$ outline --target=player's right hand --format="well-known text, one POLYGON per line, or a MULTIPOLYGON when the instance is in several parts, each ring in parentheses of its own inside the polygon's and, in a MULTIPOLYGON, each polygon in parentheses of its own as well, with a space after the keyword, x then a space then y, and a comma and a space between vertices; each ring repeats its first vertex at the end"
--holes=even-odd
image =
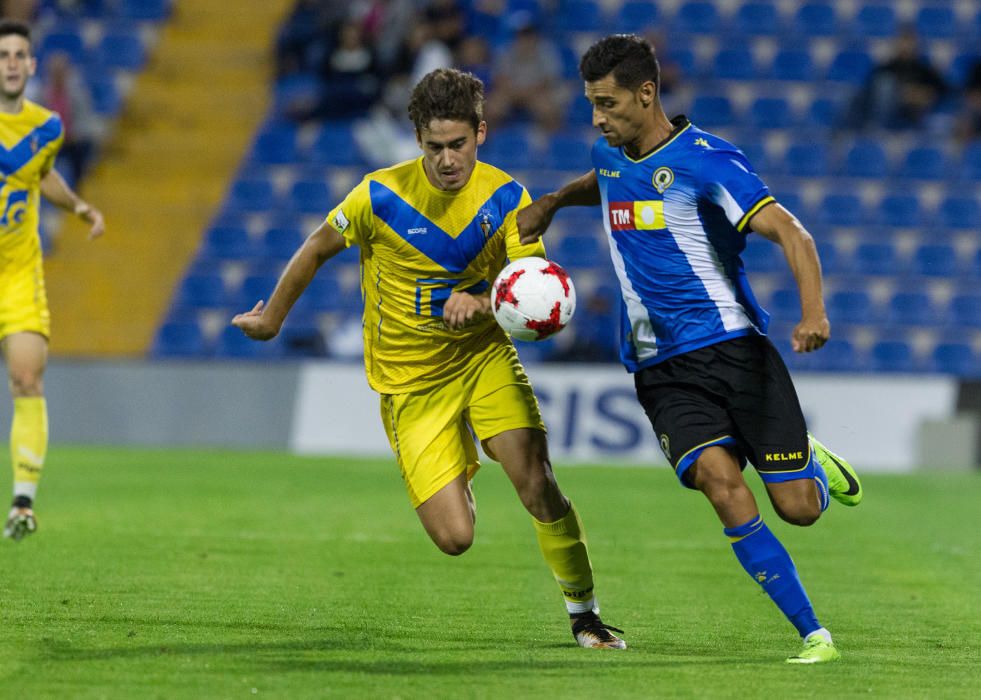
POLYGON ((256 340, 269 340, 277 335, 278 329, 270 327, 266 319, 263 318, 264 301, 260 300, 253 309, 247 312, 239 314, 233 317, 231 324, 240 329, 249 337, 256 340))
POLYGON ((554 210, 540 198, 517 212, 516 219, 520 242, 524 245, 532 244, 538 241, 548 228, 554 215, 554 210))

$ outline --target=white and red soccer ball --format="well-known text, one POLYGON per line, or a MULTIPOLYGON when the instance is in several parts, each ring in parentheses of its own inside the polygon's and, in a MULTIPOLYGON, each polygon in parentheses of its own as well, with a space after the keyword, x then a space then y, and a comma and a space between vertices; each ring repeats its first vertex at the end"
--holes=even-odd
POLYGON ((515 339, 526 341, 543 340, 561 331, 571 320, 576 306, 576 293, 571 279, 566 271, 556 263, 537 257, 528 257, 515 260, 505 267, 496 278, 491 291, 492 310, 499 325, 515 339))

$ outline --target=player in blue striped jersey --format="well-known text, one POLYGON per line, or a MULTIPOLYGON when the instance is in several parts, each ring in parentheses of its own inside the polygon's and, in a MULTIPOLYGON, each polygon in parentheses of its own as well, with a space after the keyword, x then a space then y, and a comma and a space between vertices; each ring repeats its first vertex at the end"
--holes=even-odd
POLYGON ((622 292, 620 354, 625 367, 634 374, 638 397, 649 417, 663 451, 684 486, 703 492, 714 508, 742 566, 760 584, 804 639, 804 648, 790 663, 820 663, 840 658, 828 631, 819 623, 790 556, 764 523, 741 471, 749 461, 755 467, 779 516, 802 527, 814 523, 832 498, 856 506, 862 495, 857 476, 848 464, 809 436, 790 374, 766 335, 768 316, 754 298, 739 256, 753 230, 781 246, 799 286, 803 317, 793 330, 793 350, 804 353, 819 349, 829 339, 830 327, 823 303, 820 265, 813 239, 793 215, 777 203, 743 154, 730 143, 698 128, 682 116, 669 120, 658 101, 659 69, 652 45, 633 35, 613 35, 598 42, 587 51, 580 64, 586 95, 593 105, 593 124, 603 133, 592 149, 593 170, 519 212, 518 223, 523 243, 533 242, 544 232, 558 208, 575 205, 602 205, 610 251, 622 292))

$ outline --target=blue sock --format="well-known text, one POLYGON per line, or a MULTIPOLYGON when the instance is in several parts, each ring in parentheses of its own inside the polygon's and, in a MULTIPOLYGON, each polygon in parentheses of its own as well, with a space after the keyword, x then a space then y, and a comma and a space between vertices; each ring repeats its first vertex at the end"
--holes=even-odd
POLYGON ((764 590, 803 637, 821 628, 808 597, 801 583, 793 561, 786 550, 762 521, 762 516, 758 515, 748 522, 736 527, 724 529, 724 533, 730 538, 732 547, 739 561, 750 576, 762 586, 764 590))
POLYGON ((817 459, 816 455, 812 448, 811 453, 811 460, 814 470, 814 479, 816 483, 819 497, 821 513, 829 507, 830 501, 829 488, 827 476, 823 467, 817 459))

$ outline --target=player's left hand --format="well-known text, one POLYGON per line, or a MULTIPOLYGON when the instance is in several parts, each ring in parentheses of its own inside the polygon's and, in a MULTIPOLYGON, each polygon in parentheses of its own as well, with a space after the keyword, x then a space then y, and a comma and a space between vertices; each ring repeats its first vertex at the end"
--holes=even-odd
POLYGON ((444 323, 448 328, 455 329, 462 328, 471 323, 480 320, 490 313, 490 299, 489 294, 474 295, 466 292, 453 291, 444 305, 443 312, 444 323))
POLYGON ((795 327, 792 334, 792 347, 795 352, 806 353, 819 349, 826 344, 830 336, 830 323, 826 316, 822 316, 815 319, 804 318, 795 327))
POLYGON ((90 225, 90 231, 88 236, 88 240, 93 240, 103 235, 105 231, 105 222, 102 213, 96 208, 89 205, 88 209, 78 215, 90 225))
POLYGON ((232 325, 242 330, 245 335, 255 340, 268 340, 274 338, 278 333, 278 329, 271 328, 263 316, 264 301, 260 300, 250 311, 238 314, 233 317, 231 321, 232 325))

